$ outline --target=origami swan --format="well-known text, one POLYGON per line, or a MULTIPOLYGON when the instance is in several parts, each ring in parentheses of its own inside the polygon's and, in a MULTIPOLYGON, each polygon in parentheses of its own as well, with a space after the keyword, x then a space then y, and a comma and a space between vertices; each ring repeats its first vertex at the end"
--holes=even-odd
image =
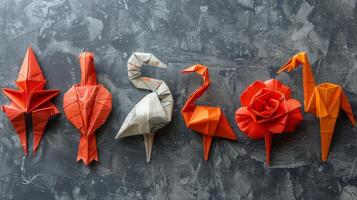
POLYGON ((330 83, 323 83, 316 85, 310 64, 308 58, 307 54, 304 52, 300 52, 292 57, 285 65, 283 65, 277 73, 279 74, 286 70, 289 72, 294 69, 303 64, 303 79, 304 101, 304 106, 305 112, 309 112, 315 114, 320 120, 320 128, 321 144, 322 160, 325 161, 327 160, 336 121, 339 114, 340 108, 344 110, 354 127, 355 125, 355 119, 353 115, 351 106, 346 95, 345 95, 341 86, 336 84, 330 83))
POLYGON ((219 107, 197 106, 194 102, 206 91, 210 84, 208 69, 207 67, 199 64, 196 64, 182 71, 182 73, 190 73, 195 72, 199 74, 203 77, 203 84, 195 91, 192 94, 188 99, 182 109, 181 112, 187 127, 202 134, 203 136, 204 159, 207 161, 209 156, 210 148, 212 143, 213 137, 220 137, 233 140, 237 140, 236 136, 230 126, 228 121, 223 113, 219 107))
POLYGON ((26 114, 31 114, 32 117, 34 141, 33 148, 33 153, 35 154, 44 133, 44 130, 50 117, 60 113, 56 106, 49 101, 59 94, 59 90, 45 90, 46 79, 45 79, 32 49, 28 48, 17 79, 16 83, 18 90, 9 89, 4 87, 3 92, 11 101, 10 105, 3 105, 2 108, 13 125, 18 135, 25 154, 26 156, 28 153, 26 130, 26 114))
POLYGON ((144 139, 147 162, 150 162, 155 131, 167 125, 171 120, 173 108, 173 103, 174 103, 172 95, 167 85, 164 81, 146 77, 142 77, 141 70, 142 66, 145 64, 161 68, 166 68, 168 67, 152 54, 136 52, 131 55, 128 61, 128 77, 131 82, 136 88, 153 91, 149 94, 148 94, 136 104, 134 108, 130 111, 115 138, 121 138, 136 135, 143 135, 144 139))

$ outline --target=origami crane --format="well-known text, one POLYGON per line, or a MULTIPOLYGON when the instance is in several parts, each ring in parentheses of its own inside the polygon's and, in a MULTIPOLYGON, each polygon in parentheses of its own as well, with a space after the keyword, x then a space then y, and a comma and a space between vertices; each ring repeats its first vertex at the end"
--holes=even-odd
POLYGON ((349 104, 348 98, 343 91, 342 87, 336 84, 330 83, 324 83, 316 85, 310 64, 308 58, 307 54, 304 52, 300 52, 292 57, 285 65, 283 65, 277 73, 279 74, 286 70, 289 72, 294 69, 301 65, 303 66, 303 79, 304 101, 305 112, 310 112, 317 116, 320 120, 321 151, 323 161, 327 160, 336 121, 341 107, 346 113, 353 126, 355 126, 355 120, 350 103, 349 104))
POLYGON ((208 69, 207 67, 199 64, 196 64, 182 71, 182 73, 190 73, 195 72, 199 74, 203 77, 203 84, 189 97, 181 111, 181 113, 184 119, 186 126, 191 129, 202 134, 203 136, 204 159, 207 161, 208 159, 211 146, 212 142, 214 136, 228 139, 233 140, 237 140, 236 136, 231 128, 227 119, 224 114, 219 107, 197 106, 194 102, 206 91, 210 84, 208 69))
POLYGON ((77 161, 82 160, 87 165, 94 160, 98 161, 97 145, 96 144, 95 131, 104 124, 112 108, 112 94, 101 84, 97 83, 96 74, 94 66, 94 55, 89 52, 84 52, 79 55, 81 71, 81 82, 75 85, 64 94, 64 99, 63 106, 65 114, 68 120, 79 130, 81 135, 80 140, 77 158, 77 161))
POLYGON ((281 134, 287 132, 293 132, 298 124, 304 119, 300 111, 301 103, 295 99, 291 98, 291 92, 290 88, 284 85, 279 81, 275 79, 271 79, 263 82, 259 80, 254 82, 243 91, 240 97, 240 101, 243 107, 238 108, 235 114, 235 118, 238 126, 244 134, 253 139, 258 139, 265 138, 266 154, 266 164, 270 166, 270 159, 272 139, 273 135, 281 134))
POLYGON ((59 90, 46 90, 44 89, 46 82, 32 49, 28 48, 17 79, 16 83, 18 90, 4 88, 3 92, 11 101, 10 105, 3 105, 2 108, 13 125, 19 137, 25 155, 28 155, 28 150, 26 132, 26 115, 31 114, 33 126, 33 151, 35 155, 44 133, 44 130, 50 117, 60 113, 58 109, 50 101, 51 99, 59 94, 59 90))
POLYGON ((173 103, 174 103, 172 95, 167 85, 164 81, 146 77, 142 77, 141 70, 142 66, 145 64, 161 68, 166 68, 168 67, 152 54, 136 52, 129 58, 127 67, 128 69, 128 77, 131 82, 136 88, 148 90, 152 91, 137 103, 127 116, 124 122, 116 136, 115 139, 136 135, 143 135, 144 139, 147 162, 150 162, 153 143, 155 132, 159 129, 167 125, 171 120, 173 108, 173 103))

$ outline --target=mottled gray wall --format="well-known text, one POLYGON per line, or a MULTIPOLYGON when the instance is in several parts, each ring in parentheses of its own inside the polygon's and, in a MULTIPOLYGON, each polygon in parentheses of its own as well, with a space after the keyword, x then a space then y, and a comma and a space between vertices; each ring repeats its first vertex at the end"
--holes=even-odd
MULTIPOLYGON (((100 162, 87 167, 75 161, 79 135, 73 126, 61 115, 51 120, 36 156, 31 155, 25 158, 14 130, 4 114, 0 114, 0 199, 231 199, 357 199, 357 131, 350 125, 344 113, 338 120, 329 160, 324 164, 320 162, 319 122, 312 116, 305 113, 305 120, 295 133, 274 137, 271 167, 264 167, 265 150, 263 141, 252 141, 240 132, 234 122, 234 112, 240 105, 238 98, 243 89, 256 79, 268 79, 275 76, 276 70, 294 53, 304 50, 309 53, 317 82, 329 81, 341 84, 346 91, 357 113, 357 21, 356 0, 210 0, 77 0, 0 0, 0 87, 13 87, 27 46, 33 46, 48 82, 47 88, 60 88, 63 92, 80 79, 78 54, 83 51, 91 51, 95 53, 96 68, 101 82, 113 93, 113 111, 107 122, 97 133, 100 162), (146 164, 143 137, 134 137, 121 140, 114 140, 115 135, 129 110, 147 93, 133 88, 127 79, 126 62, 132 51, 151 52, 168 64, 168 70, 150 68, 145 70, 145 74, 166 80, 176 98, 172 123, 157 134, 151 164, 146 164), (238 137, 238 143, 215 138, 209 161, 203 161, 201 136, 186 128, 179 113, 185 99, 201 82, 197 75, 180 75, 180 70, 195 63, 201 63, 209 66, 213 84, 199 102, 203 104, 222 106, 238 137)), ((278 78, 292 87, 294 96, 302 100, 301 70, 288 74, 283 73, 278 78)), ((55 102, 62 109, 62 92, 55 102)), ((9 101, 1 94, 0 103, 4 104, 9 101)))

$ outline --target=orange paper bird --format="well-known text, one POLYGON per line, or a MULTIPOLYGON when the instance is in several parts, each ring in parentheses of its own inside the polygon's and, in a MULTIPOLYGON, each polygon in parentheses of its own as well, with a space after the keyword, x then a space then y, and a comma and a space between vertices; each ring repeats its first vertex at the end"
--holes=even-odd
POLYGON ((278 74, 286 70, 289 72, 294 69, 301 65, 303 66, 303 80, 304 98, 304 102, 305 112, 309 112, 315 114, 320 120, 321 151, 323 161, 327 161, 329 150, 336 121, 339 114, 340 108, 344 110, 354 127, 355 125, 355 119, 353 115, 351 106, 346 95, 345 95, 341 86, 336 84, 330 83, 324 83, 316 85, 310 64, 308 58, 307 54, 304 52, 300 52, 292 57, 285 65, 281 67, 279 71, 277 72, 278 74))
POLYGON ((64 99, 63 106, 65 114, 69 121, 79 130, 81 135, 80 140, 77 158, 77 161, 82 160, 87 165, 94 160, 98 161, 97 145, 96 144, 95 131, 104 124, 112 108, 112 94, 102 85, 97 83, 96 74, 94 66, 94 55, 88 52, 80 53, 79 60, 80 58, 81 76, 81 82, 75 85, 68 91, 64 95, 64 99))
POLYGON ((187 127, 202 134, 203 137, 204 158, 207 162, 210 150, 212 142, 214 136, 233 140, 237 140, 236 136, 230 126, 228 121, 223 113, 219 107, 197 106, 195 102, 206 90, 209 87, 210 83, 209 75, 207 67, 199 64, 197 64, 182 71, 182 73, 190 73, 195 72, 199 74, 203 77, 203 84, 189 97, 181 111, 184 120, 187 127))
POLYGON ((25 118, 27 114, 31 114, 33 126, 33 151, 35 155, 44 132, 44 130, 50 117, 60 113, 58 109, 50 101, 51 99, 59 94, 59 90, 46 90, 44 89, 46 82, 32 49, 28 48, 17 79, 16 84, 18 90, 4 88, 3 92, 11 101, 10 105, 3 105, 2 108, 13 125, 20 139, 25 155, 28 154, 26 131, 26 120, 25 118))

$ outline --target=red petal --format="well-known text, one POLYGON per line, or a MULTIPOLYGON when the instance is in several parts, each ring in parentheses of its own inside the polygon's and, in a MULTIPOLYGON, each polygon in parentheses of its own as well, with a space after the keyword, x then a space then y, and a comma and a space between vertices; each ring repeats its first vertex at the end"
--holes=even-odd
POLYGON ((269 80, 268 80, 264 82, 267 88, 272 90, 282 92, 285 96, 286 99, 289 99, 291 95, 291 89, 287 86, 283 85, 279 80, 275 79, 271 79, 269 80))
POLYGON ((264 135, 269 133, 267 128, 262 124, 256 123, 253 119, 250 114, 250 110, 249 112, 246 107, 242 107, 238 109, 235 114, 235 119, 239 128, 243 131, 242 132, 252 139, 260 139, 264 137, 264 135))
POLYGON ((297 100, 293 99, 289 99, 287 102, 289 111, 288 117, 287 124, 285 128, 284 132, 293 132, 298 124, 300 124, 303 119, 303 116, 300 109, 301 105, 297 100))
POLYGON ((240 97, 240 101, 243 106, 248 106, 253 96, 261 90, 261 89, 266 87, 264 83, 264 82, 257 80, 259 81, 256 81, 246 88, 242 93, 240 97))

